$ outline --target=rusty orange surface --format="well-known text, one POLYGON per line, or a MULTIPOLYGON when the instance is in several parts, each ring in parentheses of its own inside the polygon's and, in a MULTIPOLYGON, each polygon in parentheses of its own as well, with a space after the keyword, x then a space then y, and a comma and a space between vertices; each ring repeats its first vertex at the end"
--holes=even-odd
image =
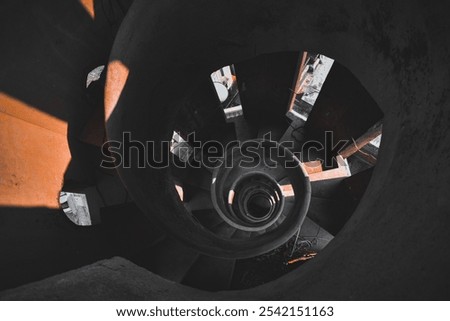
POLYGON ((29 207, 46 207, 55 208, 59 207, 58 199, 63 180, 63 176, 71 157, 67 141, 67 124, 63 121, 45 113, 19 100, 0 92, 0 206, 29 207))
POLYGON ((315 160, 317 161, 313 161, 305 162, 303 163, 304 167, 308 174, 312 174, 322 172, 323 170, 321 161, 319 161, 315 160))
POLYGON ((95 17, 95 11, 94 4, 94 0, 79 0, 80 4, 83 6, 86 11, 91 17, 93 20, 95 17))
POLYGON ((105 91, 105 121, 107 122, 110 116, 114 110, 118 102, 123 89, 128 79, 129 71, 128 67, 118 60, 114 60, 109 63, 107 69, 107 75, 105 91))

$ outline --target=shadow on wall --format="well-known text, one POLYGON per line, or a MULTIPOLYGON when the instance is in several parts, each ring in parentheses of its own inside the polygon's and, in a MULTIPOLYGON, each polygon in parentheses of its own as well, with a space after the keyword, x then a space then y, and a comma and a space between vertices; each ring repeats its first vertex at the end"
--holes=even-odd
POLYGON ((86 77, 89 71, 98 66, 106 64, 116 32, 132 0, 84 0, 21 2, 7 0, 0 3, 0 38, 2 42, 0 53, 0 272, 0 290, 40 279, 112 256, 111 237, 106 243, 105 228, 77 228, 59 211, 59 194, 64 178, 90 180, 97 162, 98 148, 80 141, 79 137, 87 121, 97 109, 103 111, 103 101, 93 100, 86 88, 86 77))
POLYGON ((106 64, 115 34, 132 0, 108 0, 70 0, 63 3, 47 0, 38 2, 29 2, 25 5, 16 1, 3 1, 0 7, 0 38, 3 44, 0 53, 0 135, 0 205, 30 207, 34 206, 57 207, 59 194, 66 168, 66 178, 90 181, 99 155, 98 149, 80 141, 79 137, 87 121, 96 109, 102 110, 103 102, 90 98, 85 85, 88 72, 99 65, 106 64))
POLYGON ((75 225, 59 210, 40 207, 23 208, 17 207, 0 207, 0 291, 36 281, 115 256, 121 256, 131 260, 144 256, 155 242, 165 236, 158 224, 149 220, 142 215, 135 205, 129 203, 116 206, 112 206, 102 212, 102 224, 97 226, 81 227, 75 225), (122 219, 127 212, 127 220, 122 219))

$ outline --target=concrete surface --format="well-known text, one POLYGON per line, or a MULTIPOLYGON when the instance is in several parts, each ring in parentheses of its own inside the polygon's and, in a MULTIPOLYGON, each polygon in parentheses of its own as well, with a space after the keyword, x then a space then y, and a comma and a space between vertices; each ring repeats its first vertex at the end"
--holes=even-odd
MULTIPOLYGON (((351 70, 366 88, 385 114, 383 137, 377 166, 365 196, 351 219, 334 241, 314 260, 288 275, 257 289, 239 292, 236 297, 253 298, 266 292, 273 298, 308 299, 435 299, 450 298, 450 258, 447 247, 450 242, 448 207, 450 201, 447 196, 450 186, 450 154, 449 61, 449 23, 445 13, 445 0, 431 5, 422 1, 379 1, 375 2, 335 1, 328 3, 297 1, 155 1, 136 0, 125 19, 114 44, 110 60, 119 61, 128 71, 122 91, 106 92, 107 110, 111 113, 107 125, 109 137, 118 140, 123 130, 131 130, 134 140, 165 139, 169 135, 173 112, 185 93, 181 90, 174 91, 173 80, 170 76, 174 71, 189 74, 193 83, 221 66, 271 52, 295 50, 312 50, 332 57, 351 70), (227 20, 226 27, 221 22, 224 16, 227 20)), ((153 210, 167 218, 168 227, 186 231, 185 240, 201 235, 199 231, 187 229, 181 217, 183 209, 175 201, 175 192, 167 172, 133 169, 121 170, 121 175, 134 198, 145 211, 153 210)))
MULTIPOLYGON (((107 129, 110 138, 120 138, 122 130, 131 130, 134 139, 167 138, 175 108, 191 86, 174 92, 176 82, 170 75, 185 73, 193 84, 221 66, 266 53, 282 51, 312 50, 332 57, 350 69, 363 84, 385 114, 382 142, 377 166, 365 196, 347 225, 321 254, 298 270, 258 288, 236 292, 208 294, 207 299, 290 299, 294 300, 363 299, 450 299, 449 211, 450 169, 450 107, 449 19, 446 1, 427 2, 419 0, 370 2, 351 0, 330 2, 257 0, 240 1, 198 0, 194 1, 174 0, 136 0, 121 26, 111 54, 111 61, 119 61, 128 71, 122 92, 107 92, 106 102, 118 102, 107 105, 109 118, 107 129)), ((58 276, 46 281, 1 294, 1 298, 113 299, 204 299, 205 293, 168 282, 119 260, 113 260, 120 268, 102 263, 79 270, 70 276, 58 276)), ((72 64, 62 59, 52 64, 51 58, 60 55, 58 50, 47 56, 49 46, 40 47, 42 40, 36 35, 30 44, 13 32, 3 40, 8 43, 7 50, 1 52, 3 76, 6 70, 13 70, 17 55, 30 62, 21 75, 23 81, 10 76, 0 82, 1 90, 35 106, 44 106, 41 100, 56 96, 42 94, 54 92, 63 93, 57 98, 73 106, 71 87, 53 79, 53 87, 37 76, 65 78, 63 71, 72 70, 72 64), (30 56, 50 60, 46 65, 30 56), (25 55, 29 49, 34 55, 25 55)), ((130 170, 120 172, 122 177, 142 209, 168 215, 171 224, 181 229, 185 222, 176 219, 182 208, 174 201, 178 198, 166 172, 130 170)), ((6 25, 16 25, 26 36, 28 23, 18 24, 12 12, 18 13, 22 4, 11 3, 0 10, 8 18, 6 25)), ((62 30, 57 39, 72 44, 78 41, 62 30)), ((75 67, 74 81, 81 88, 85 80, 75 67)), ((34 14, 42 13, 43 7, 33 2, 34 14)), ((55 22, 48 23, 45 13, 42 17, 50 30, 54 30, 55 22)), ((70 21, 71 11, 60 23, 70 21)), ((61 46, 68 53, 72 47, 61 46)))

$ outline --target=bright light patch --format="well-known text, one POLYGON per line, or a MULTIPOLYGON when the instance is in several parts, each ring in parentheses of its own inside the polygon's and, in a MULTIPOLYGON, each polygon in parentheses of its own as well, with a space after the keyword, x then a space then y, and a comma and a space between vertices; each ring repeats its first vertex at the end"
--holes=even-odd
POLYGON ((86 11, 91 17, 93 20, 95 17, 94 0, 80 0, 80 4, 83 6, 86 11))
POLYGON ((284 197, 291 197, 295 196, 294 189, 293 191, 293 186, 290 184, 286 184, 288 185, 284 185, 280 186, 282 193, 284 197))
POLYGON ((235 194, 234 190, 230 190, 229 192, 228 199, 228 203, 231 204, 233 203, 234 198, 235 194))
POLYGON ((116 60, 109 63, 107 71, 107 77, 105 91, 105 120, 107 121, 114 110, 117 104, 128 78, 129 73, 129 69, 121 62, 116 60))

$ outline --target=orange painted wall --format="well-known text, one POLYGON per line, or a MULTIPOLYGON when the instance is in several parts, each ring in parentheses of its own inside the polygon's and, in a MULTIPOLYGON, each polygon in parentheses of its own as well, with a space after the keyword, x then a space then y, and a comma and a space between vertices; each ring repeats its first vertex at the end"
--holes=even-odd
POLYGON ((0 206, 37 207, 44 207, 57 208, 59 204, 58 199, 63 180, 63 176, 70 159, 70 153, 66 137, 67 127, 66 122, 49 115, 30 106, 19 100, 0 92, 0 206))

